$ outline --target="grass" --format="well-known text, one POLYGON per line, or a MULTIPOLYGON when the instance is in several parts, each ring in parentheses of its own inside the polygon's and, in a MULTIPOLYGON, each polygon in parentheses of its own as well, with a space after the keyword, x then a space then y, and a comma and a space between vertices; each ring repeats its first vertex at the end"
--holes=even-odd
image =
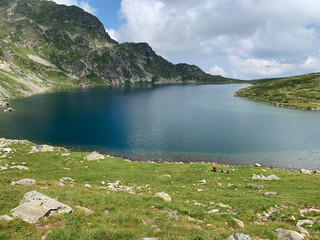
MULTIPOLYGON (((236 167, 223 167, 235 171, 231 174, 216 173, 210 172, 212 165, 199 163, 189 164, 165 163, 129 162, 122 159, 106 157, 106 160, 89 162, 83 159, 88 153, 78 152, 70 152, 70 156, 61 156, 66 152, 57 150, 49 153, 37 153, 29 154, 32 144, 18 144, 10 146, 14 151, 6 157, 1 159, 0 165, 27 162, 29 170, 8 170, 0 172, 0 215, 10 214, 10 210, 17 206, 23 195, 29 191, 36 190, 73 207, 75 211, 73 214, 50 217, 32 225, 19 220, 8 222, 0 221, 0 239, 39 239, 49 231, 47 239, 139 239, 143 237, 159 237, 163 239, 226 239, 229 235, 239 232, 247 233, 253 238, 263 238, 276 239, 272 232, 279 227, 295 230, 295 222, 300 219, 313 218, 319 222, 320 216, 319 212, 301 216, 299 210, 305 208, 319 208, 320 199, 319 190, 320 175, 304 175, 294 171, 288 171, 257 167, 242 166, 236 167), (121 184, 134 188, 135 195, 125 192, 113 192, 103 188, 102 181, 113 182, 120 180, 121 184), (236 213, 235 218, 242 220, 245 224, 245 229, 239 228, 230 215, 217 215, 207 213, 213 208, 236 213), (266 182, 251 181, 252 175, 262 173, 266 175, 276 174, 281 180, 266 182), (10 182, 29 177, 36 179, 38 183, 36 186, 9 186, 10 182), (262 223, 256 214, 267 211, 276 204, 279 210, 267 221, 262 223), (70 177, 75 179, 75 186, 58 187, 54 184, 62 177, 70 177), (155 196, 156 192, 167 192, 173 200, 168 203, 155 196), (88 217, 75 208, 78 204, 96 212, 88 217), (245 188, 250 183, 262 184, 265 188, 261 190, 245 188), (213 205, 219 202, 230 205, 232 209, 224 209, 213 205), (168 211, 178 211, 178 219, 170 217, 168 212, 168 211), (266 191, 273 191, 279 194, 274 196, 262 196, 266 191), (93 188, 84 188, 85 183, 91 184, 93 188), (296 221, 288 221, 293 214, 297 220, 296 221), (150 187, 138 189, 138 186, 146 186, 148 183, 150 187), (206 180, 206 184, 197 183, 202 179, 206 180), (159 228, 160 232, 154 231, 159 228), (198 206, 195 202, 202 204, 198 206), (202 188, 202 192, 197 191, 202 188)), ((311 235, 310 239, 319 239, 319 224, 314 224, 312 228, 307 228, 311 235)))
POLYGON ((311 110, 320 110, 320 73, 314 73, 312 74, 308 74, 291 77, 284 78, 259 80, 254 82, 254 84, 258 84, 238 91, 236 93, 239 97, 243 97, 254 100, 259 101, 270 103, 279 106, 290 107, 311 110))

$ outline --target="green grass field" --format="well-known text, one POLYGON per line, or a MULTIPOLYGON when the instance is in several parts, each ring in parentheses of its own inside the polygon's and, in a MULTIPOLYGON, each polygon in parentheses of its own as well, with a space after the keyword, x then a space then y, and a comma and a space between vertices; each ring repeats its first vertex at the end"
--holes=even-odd
MULTIPOLYGON (((108 157, 104 160, 89 162, 83 158, 89 153, 71 152, 69 156, 62 156, 67 152, 58 150, 46 153, 30 153, 32 143, 8 146, 14 151, 5 157, 0 158, 0 165, 12 165, 26 162, 30 170, 8 170, 0 171, 0 215, 11 214, 10 210, 17 206, 25 193, 36 190, 72 207, 75 211, 71 214, 50 217, 32 225, 17 219, 13 221, 0 221, 0 239, 39 239, 50 231, 46 239, 140 239, 144 237, 158 237, 162 239, 226 239, 229 235, 239 232, 248 234, 254 239, 277 239, 272 232, 279 227, 297 231, 296 222, 301 219, 313 219, 316 223, 311 227, 305 227, 310 233, 310 239, 320 239, 320 213, 314 212, 301 215, 299 211, 306 208, 320 209, 319 174, 306 175, 298 172, 246 166, 223 168, 233 172, 232 174, 216 173, 211 171, 212 165, 196 163, 190 164, 166 163, 131 162, 122 159, 108 157), (134 193, 109 191, 101 181, 110 182, 121 181, 122 185, 132 187, 134 193), (37 186, 10 186, 11 182, 24 178, 32 178, 37 180, 37 186), (253 174, 262 174, 266 176, 274 174, 281 179, 276 181, 252 181, 253 174), (61 188, 54 183, 63 177, 72 177, 75 181, 74 187, 67 184, 61 188), (154 195, 158 192, 167 192, 173 200, 169 203, 154 195), (96 213, 88 216, 74 207, 78 205, 89 208, 96 213), (217 209, 221 212, 234 212, 234 216, 229 215, 208 213, 211 209, 217 209), (251 183, 264 185, 263 190, 247 188, 246 185, 251 183), (263 220, 257 215, 269 212, 271 207, 277 210, 263 220), (241 228, 234 222, 233 217, 244 222, 246 228, 241 228), (217 203, 227 204, 231 208, 216 207, 217 203), (265 192, 277 192, 278 195, 263 196, 265 192), (295 216, 296 220, 290 221, 290 216, 295 216), (92 188, 84 187, 86 183, 90 184, 92 188), (198 183, 205 178, 206 184, 198 183), (172 212, 177 211, 177 217, 172 212)), ((218 165, 218 170, 223 169, 218 165)))

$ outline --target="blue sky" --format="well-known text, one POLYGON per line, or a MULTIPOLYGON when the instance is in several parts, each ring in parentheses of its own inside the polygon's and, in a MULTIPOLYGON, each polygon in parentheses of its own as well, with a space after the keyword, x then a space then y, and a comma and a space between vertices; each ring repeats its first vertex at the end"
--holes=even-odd
POLYGON ((104 25, 110 36, 119 42, 146 42, 159 54, 173 63, 183 62, 197 65, 206 72, 223 76, 244 79, 249 79, 288 76, 320 71, 320 7, 319 0, 222 0, 86 0, 52 0, 58 3, 69 5, 76 5, 97 16, 104 25))

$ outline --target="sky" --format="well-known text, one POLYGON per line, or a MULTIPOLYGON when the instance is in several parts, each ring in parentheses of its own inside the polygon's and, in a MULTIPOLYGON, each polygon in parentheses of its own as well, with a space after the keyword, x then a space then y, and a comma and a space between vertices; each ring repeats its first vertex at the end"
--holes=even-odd
POLYGON ((110 36, 119 42, 147 42, 156 52, 173 63, 183 62, 196 65, 206 72, 217 75, 241 79, 251 79, 289 76, 320 71, 320 7, 319 0, 199 0, 59 0, 53 0, 59 4, 76 5, 98 17, 104 25, 110 36))

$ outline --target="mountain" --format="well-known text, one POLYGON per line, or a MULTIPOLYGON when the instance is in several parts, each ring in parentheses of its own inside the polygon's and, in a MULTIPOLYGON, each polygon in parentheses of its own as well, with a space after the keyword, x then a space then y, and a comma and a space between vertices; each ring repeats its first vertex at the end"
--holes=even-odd
POLYGON ((320 111, 320 73, 311 73, 302 75, 289 77, 269 79, 264 79, 253 81, 251 82, 256 85, 243 89, 241 89, 235 93, 238 96, 243 97, 257 101, 269 103, 278 106, 303 109, 308 110, 313 110, 320 111))
POLYGON ((239 82, 236 80, 215 76, 205 73, 197 66, 185 64, 173 64, 156 54, 147 43, 119 43, 110 38, 103 25, 96 17, 75 6, 59 5, 51 1, 43 0, 0 0, 0 98, 16 97, 29 95, 49 90, 56 90, 81 86, 92 86, 108 84, 131 83, 223 83, 239 82))

